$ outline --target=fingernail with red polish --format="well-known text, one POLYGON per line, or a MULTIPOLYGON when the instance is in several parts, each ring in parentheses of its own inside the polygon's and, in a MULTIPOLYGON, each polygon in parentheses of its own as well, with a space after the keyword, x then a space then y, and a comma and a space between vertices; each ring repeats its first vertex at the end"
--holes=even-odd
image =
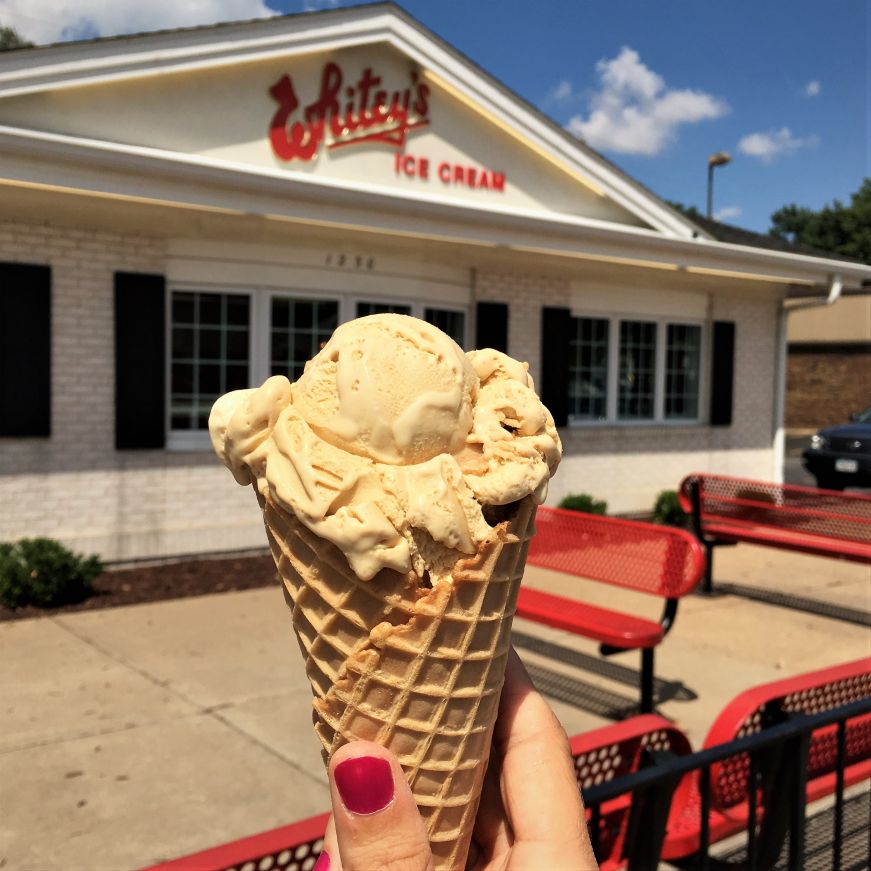
POLYGON ((391 768, 388 761, 379 757, 364 756, 343 761, 334 769, 334 778, 343 803, 348 810, 355 814, 368 815, 380 811, 389 805, 394 796, 394 786, 391 768))
POLYGON ((330 867, 330 857, 326 851, 322 851, 317 861, 311 871, 329 871, 330 867))

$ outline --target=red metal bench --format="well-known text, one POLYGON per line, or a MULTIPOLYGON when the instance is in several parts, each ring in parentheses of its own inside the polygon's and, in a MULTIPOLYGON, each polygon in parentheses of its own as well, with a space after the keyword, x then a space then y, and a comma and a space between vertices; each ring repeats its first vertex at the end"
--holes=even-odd
MULTIPOLYGON (((760 686, 742 693, 726 706, 712 726, 704 743, 704 748, 715 747, 755 733, 795 715, 819 713, 871 696, 871 657, 760 686)), ((751 818, 749 780, 751 760, 746 753, 731 757, 710 767, 710 811, 708 821, 710 844, 747 829, 751 818)), ((799 759, 783 751, 778 757, 765 759, 764 754, 754 762, 758 777, 757 817, 760 831, 759 857, 767 855, 772 863, 779 855, 787 829, 788 802, 784 797, 791 779, 798 774, 799 759)), ((680 798, 675 797, 661 856, 667 860, 684 859, 699 850, 701 826, 701 803, 700 779, 697 773, 690 776, 689 787, 680 798)), ((810 741, 806 770, 806 804, 835 793, 837 775, 838 747, 836 726, 814 731, 810 741)), ((843 784, 847 786, 871 778, 871 714, 848 723, 845 732, 843 784)))
MULTIPOLYGON (((630 863, 632 867, 655 867, 657 857, 683 863, 698 851, 701 840, 701 777, 695 773, 660 784, 643 795, 620 794, 586 813, 602 871, 615 871, 630 863)), ((710 730, 704 745, 709 749, 760 731, 790 716, 833 709, 855 700, 871 696, 871 657, 761 686, 740 694, 726 706, 710 730)), ((579 786, 586 791, 691 752, 689 741, 676 726, 656 715, 644 715, 569 739, 579 786)), ((310 871, 321 848, 328 814, 322 815, 150 867, 147 871, 256 871, 267 867, 276 871, 310 871)), ((788 788, 797 771, 797 758, 783 751, 773 759, 757 758, 758 868, 779 854, 785 832, 788 788)), ((751 764, 747 754, 738 754, 710 767, 708 842, 713 844, 748 828, 751 798, 747 787, 751 764)), ((814 731, 808 749, 805 796, 807 804, 832 794, 836 790, 839 749, 835 726, 814 731)), ((871 714, 848 722, 843 739, 843 785, 848 786, 871 778, 871 718, 871 714)))
MULTIPOLYGON (((689 742, 683 733, 662 717, 647 715, 603 727, 569 739, 579 786, 585 788, 630 774, 653 762, 657 753, 688 754, 691 750, 689 742)), ((209 849, 205 851, 152 866, 144 871, 256 871, 263 867, 274 871, 310 871, 321 850, 329 814, 324 814, 209 849)), ((619 868, 631 809, 631 799, 627 796, 608 803, 596 815, 602 871, 619 868)))
POLYGON ((683 509, 692 515, 695 534, 707 549, 707 568, 703 590, 711 592, 713 549, 717 545, 744 542, 871 564, 871 496, 722 476, 695 473, 686 477, 680 485, 679 498, 683 509))
POLYGON ((536 517, 536 534, 530 543, 527 563, 533 565, 655 596, 665 600, 662 616, 658 622, 523 586, 520 591, 517 607, 518 616, 590 638, 600 643, 600 652, 605 656, 625 650, 641 650, 641 711, 648 714, 653 708, 654 650, 674 623, 679 599, 694 589, 704 568, 704 557, 698 542, 686 531, 652 524, 542 507, 536 517))
POLYGON ((208 849, 194 854, 150 866, 142 871, 244 871, 257 871, 261 868, 268 868, 274 871, 311 871, 322 849, 325 831, 330 814, 324 813, 303 820, 208 849))
MULTIPOLYGON (((687 737, 669 721, 657 715, 648 714, 633 717, 620 723, 611 724, 569 739, 579 786, 582 790, 623 777, 654 763, 661 754, 684 755, 691 753, 692 748, 687 737)), ((630 795, 622 795, 596 809, 595 813, 587 810, 586 814, 588 829, 596 831, 595 841, 601 871, 612 871, 625 865, 626 840, 631 819, 632 801, 630 795)), ((669 812, 667 803, 663 808, 664 820, 669 812)))

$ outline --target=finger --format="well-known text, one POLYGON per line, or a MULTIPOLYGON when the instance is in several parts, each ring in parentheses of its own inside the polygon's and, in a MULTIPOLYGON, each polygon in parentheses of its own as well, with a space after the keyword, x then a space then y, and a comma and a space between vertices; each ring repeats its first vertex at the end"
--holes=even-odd
POLYGON ((491 863, 500 864, 495 860, 508 854, 513 840, 513 835, 507 820, 501 794, 500 784, 501 778, 501 765, 498 753, 492 752, 490 758, 488 767, 483 783, 480 803, 475 822, 472 845, 467 863, 469 868, 488 867, 491 863))
POLYGON ((338 845, 334 820, 334 816, 331 813, 327 826, 324 838, 322 850, 318 859, 311 871, 342 871, 338 845))
POLYGON ((536 690, 516 652, 512 649, 509 656, 495 737, 497 749, 502 758, 502 793, 507 815, 516 840, 562 845, 571 850, 579 850, 590 863, 588 867, 596 867, 587 835, 582 804, 566 733, 546 702, 536 690), (530 783, 537 784, 534 790, 529 788, 530 783))
POLYGON ((371 742, 356 741, 344 746, 334 754, 329 767, 329 774, 338 857, 343 871, 369 871, 380 868, 389 868, 393 871, 433 871, 433 861, 424 825, 403 772, 396 759, 389 751, 371 742))

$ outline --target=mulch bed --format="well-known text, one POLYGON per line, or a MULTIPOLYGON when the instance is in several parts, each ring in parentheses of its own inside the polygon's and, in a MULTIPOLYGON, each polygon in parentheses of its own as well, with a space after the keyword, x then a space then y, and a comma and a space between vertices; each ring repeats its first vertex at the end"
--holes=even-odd
POLYGON ((95 580, 95 594, 83 601, 55 608, 44 609, 31 606, 13 609, 0 605, 0 621, 16 620, 66 612, 87 611, 223 592, 248 590, 277 584, 276 570, 271 555, 232 558, 189 560, 178 562, 105 571, 95 580))

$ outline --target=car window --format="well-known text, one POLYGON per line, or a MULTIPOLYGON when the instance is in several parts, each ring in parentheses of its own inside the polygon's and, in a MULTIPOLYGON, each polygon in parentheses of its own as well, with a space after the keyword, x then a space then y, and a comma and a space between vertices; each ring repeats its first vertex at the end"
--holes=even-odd
POLYGON ((871 405, 862 412, 857 415, 856 421, 862 423, 871 423, 871 405))

